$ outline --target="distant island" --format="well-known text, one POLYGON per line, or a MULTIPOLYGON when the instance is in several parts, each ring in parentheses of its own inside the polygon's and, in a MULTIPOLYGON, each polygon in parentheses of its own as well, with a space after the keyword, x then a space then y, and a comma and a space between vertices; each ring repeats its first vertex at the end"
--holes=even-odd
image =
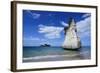
POLYGON ((43 47, 51 47, 51 45, 47 44, 44 44, 39 46, 43 47))

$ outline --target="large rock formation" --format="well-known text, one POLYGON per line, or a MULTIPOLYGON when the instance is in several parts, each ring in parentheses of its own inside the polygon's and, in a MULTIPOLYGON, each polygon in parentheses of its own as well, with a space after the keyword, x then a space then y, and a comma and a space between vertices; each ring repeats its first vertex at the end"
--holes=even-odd
POLYGON ((69 22, 69 26, 64 28, 65 35, 65 39, 63 44, 62 47, 62 48, 67 49, 72 49, 70 50, 79 49, 81 47, 81 43, 80 39, 77 34, 77 30, 74 19, 71 18, 69 22))

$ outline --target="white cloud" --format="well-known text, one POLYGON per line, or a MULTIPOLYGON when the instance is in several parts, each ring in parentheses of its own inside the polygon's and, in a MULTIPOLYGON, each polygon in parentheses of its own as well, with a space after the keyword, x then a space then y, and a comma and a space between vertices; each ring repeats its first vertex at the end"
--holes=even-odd
POLYGON ((61 38, 60 37, 60 33, 63 29, 63 27, 50 26, 46 26, 41 24, 39 26, 39 33, 44 33, 44 36, 49 39, 61 38))
POLYGON ((86 18, 91 16, 91 14, 87 13, 88 14, 84 14, 82 17, 82 18, 86 18))
POLYGON ((23 41, 25 42, 23 42, 24 46, 38 46, 42 44, 48 43, 49 42, 45 39, 38 37, 28 36, 30 37, 24 37, 23 41))
MULTIPOLYGON (((76 23, 77 25, 77 30, 80 37, 90 36, 90 31, 91 33, 90 29, 91 31, 91 20, 90 16, 76 23)), ((84 15, 83 14, 83 16, 84 16, 84 15)))
POLYGON ((31 35, 30 37, 26 37, 22 40, 33 41, 39 41, 41 40, 37 37, 33 37, 31 35))
POLYGON ((32 12, 29 10, 26 11, 31 15, 33 19, 38 19, 40 16, 40 14, 32 12))
POLYGON ((68 24, 63 21, 59 22, 64 26, 68 26, 68 24))

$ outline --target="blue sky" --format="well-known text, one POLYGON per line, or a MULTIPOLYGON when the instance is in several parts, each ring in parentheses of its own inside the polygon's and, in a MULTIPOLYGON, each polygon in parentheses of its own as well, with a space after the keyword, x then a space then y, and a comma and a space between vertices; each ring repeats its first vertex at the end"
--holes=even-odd
POLYGON ((64 40, 64 33, 63 28, 66 26, 68 26, 68 22, 70 18, 74 18, 76 22, 78 33, 79 36, 82 42, 82 45, 85 46, 89 46, 91 41, 90 42, 91 38, 90 40, 91 36, 90 37, 91 32, 90 34, 91 28, 90 30, 91 25, 90 27, 91 21, 91 17, 90 13, 83 13, 67 12, 62 12, 48 11, 44 11, 28 10, 23 10, 23 45, 26 46, 38 46, 42 44, 49 44, 53 46, 61 46, 63 44, 64 40))

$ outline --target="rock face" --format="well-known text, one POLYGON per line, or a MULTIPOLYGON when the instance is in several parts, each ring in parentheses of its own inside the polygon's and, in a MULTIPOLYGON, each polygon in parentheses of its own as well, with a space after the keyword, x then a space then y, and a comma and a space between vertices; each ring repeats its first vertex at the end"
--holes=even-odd
POLYGON ((71 18, 69 22, 69 26, 64 28, 65 35, 65 39, 63 44, 62 47, 62 48, 67 49, 71 49, 71 50, 75 49, 79 49, 81 47, 81 43, 80 39, 77 34, 77 30, 74 19, 71 18))

